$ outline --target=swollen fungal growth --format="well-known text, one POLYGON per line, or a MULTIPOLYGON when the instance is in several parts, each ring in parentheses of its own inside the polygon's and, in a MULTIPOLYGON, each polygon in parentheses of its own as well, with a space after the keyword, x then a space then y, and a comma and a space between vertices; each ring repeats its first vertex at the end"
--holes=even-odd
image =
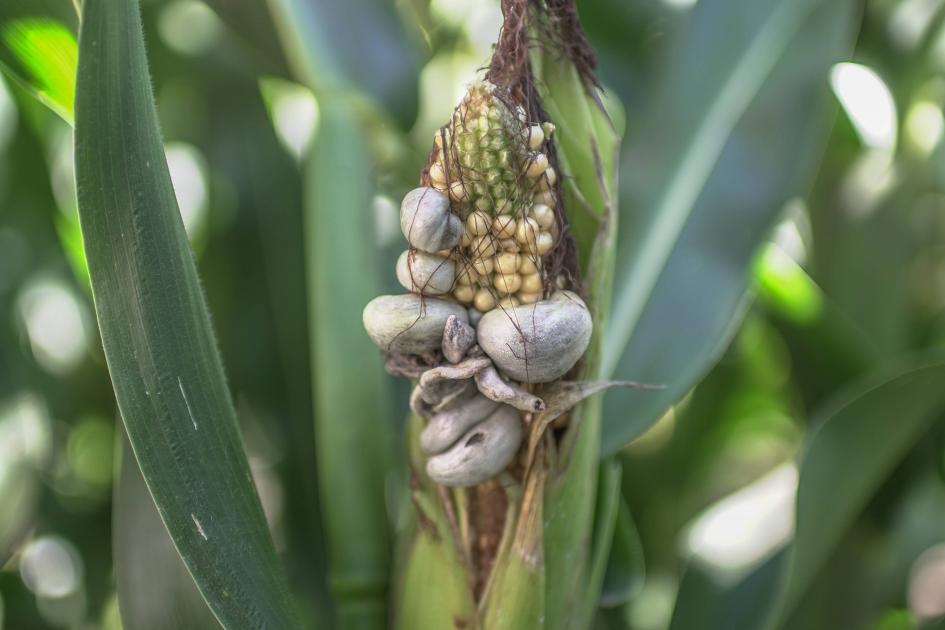
POLYGON ((547 121, 530 120, 523 105, 507 90, 485 81, 472 84, 447 125, 435 134, 433 151, 422 179, 424 185, 407 193, 401 205, 401 229, 410 246, 396 262, 396 277, 409 294, 378 297, 366 306, 362 319, 370 337, 388 356, 388 369, 418 380, 411 398, 411 409, 428 420, 419 442, 428 458, 426 472, 437 483, 452 486, 477 485, 497 476, 513 462, 523 440, 523 423, 546 412, 542 391, 553 397, 561 379, 582 359, 591 338, 592 322, 588 309, 559 265, 567 232, 559 198, 559 185, 552 142, 554 125, 547 121))

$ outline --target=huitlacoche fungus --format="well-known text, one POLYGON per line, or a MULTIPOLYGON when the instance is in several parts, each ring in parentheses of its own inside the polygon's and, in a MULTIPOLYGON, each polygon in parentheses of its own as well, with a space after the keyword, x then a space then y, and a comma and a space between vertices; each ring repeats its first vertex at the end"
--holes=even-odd
POLYGON ((418 380, 411 398, 411 409, 428 420, 419 444, 428 457, 426 471, 432 481, 449 486, 474 486, 497 476, 513 462, 522 445, 524 424, 547 413, 562 414, 588 391, 561 381, 583 357, 592 335, 592 317, 571 281, 576 269, 562 266, 567 235, 552 144, 554 124, 529 118, 524 107, 509 91, 485 81, 472 84, 447 125, 435 134, 433 151, 423 175, 423 185, 407 193, 401 205, 401 227, 410 247, 396 263, 396 277, 410 294, 375 298, 364 310, 364 325, 372 339, 388 356, 388 369, 418 380), (553 402, 548 408, 542 395, 553 402))
POLYGON ((371 301, 363 310, 363 323, 367 332, 376 345, 387 353, 418 354, 430 352, 440 348, 443 330, 449 317, 454 316, 466 321, 468 317, 466 310, 455 302, 433 298, 422 298, 414 293, 390 296, 380 296, 371 301))
POLYGON ((589 345, 592 329, 591 316, 583 301, 571 291, 558 291, 548 299, 504 310, 493 310, 483 316, 477 326, 477 342, 499 369, 513 379, 526 383, 542 383, 554 381, 564 376, 583 355, 589 345))
POLYGON ((455 265, 453 260, 433 254, 429 254, 418 250, 406 250, 401 255, 396 264, 396 273, 398 280, 406 290, 426 296, 439 296, 450 292, 455 282, 455 265))
POLYGON ((461 220, 451 212, 449 199, 439 191, 426 187, 411 190, 404 198, 401 207, 401 227, 404 235, 412 247, 430 253, 451 249, 459 243, 463 233, 463 226, 461 220))
POLYGON ((471 428, 445 452, 430 457, 426 465, 427 474, 438 483, 450 486, 473 486, 488 480, 504 470, 517 452, 522 439, 522 424, 517 412, 513 409, 503 405, 483 420, 471 428))

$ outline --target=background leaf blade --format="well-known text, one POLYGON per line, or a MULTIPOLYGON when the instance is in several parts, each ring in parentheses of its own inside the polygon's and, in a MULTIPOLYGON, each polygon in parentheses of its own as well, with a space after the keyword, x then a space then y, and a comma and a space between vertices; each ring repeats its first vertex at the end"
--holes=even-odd
POLYGON ((305 225, 312 357, 316 414, 316 442, 323 513, 329 543, 330 585, 336 600, 340 627, 384 627, 386 617, 389 553, 385 491, 385 482, 392 454, 392 418, 390 398, 379 352, 364 332, 360 318, 351 317, 378 293, 375 272, 372 226, 370 222, 370 159, 354 112, 347 101, 329 95, 320 101, 322 121, 309 158, 305 225))
POLYGON ((113 505, 113 542, 117 588, 120 613, 124 625, 130 628, 147 628, 151 630, 186 628, 219 628, 218 623, 198 591, 191 576, 182 562, 155 507, 127 439, 123 433, 120 477, 115 487, 113 505))
POLYGON ((801 191, 814 166, 825 119, 827 70, 848 49, 854 12, 853 3, 770 1, 745 5, 710 1, 697 4, 675 63, 669 69, 641 138, 625 167, 635 200, 623 203, 622 248, 618 256, 618 285, 607 337, 612 340, 604 357, 605 374, 615 371, 618 377, 668 385, 659 392, 619 391, 606 396, 602 452, 613 453, 644 430, 690 388, 723 351, 738 321, 752 257, 786 200, 801 191), (780 123, 763 134, 757 132, 773 119, 780 123), (692 60, 712 57, 710 69, 692 60), (743 59, 749 53, 764 57, 760 62, 743 59), (725 50, 714 50, 721 40, 729 42, 725 50), (759 37, 770 32, 778 36, 770 40, 759 37))
POLYGON ((896 466, 945 409, 945 396, 941 388, 945 372, 945 366, 939 358, 913 360, 891 371, 887 369, 858 384, 822 412, 817 430, 811 436, 802 458, 796 505, 796 533, 790 552, 790 563, 782 592, 781 613, 787 613, 798 602, 845 532, 896 466))
POLYGON ((138 3, 85 0, 83 11, 76 104, 76 174, 81 222, 99 326, 118 405, 141 470, 174 543, 213 612, 225 627, 255 626, 294 628, 298 623, 253 484, 195 266, 167 171, 148 74, 138 3))

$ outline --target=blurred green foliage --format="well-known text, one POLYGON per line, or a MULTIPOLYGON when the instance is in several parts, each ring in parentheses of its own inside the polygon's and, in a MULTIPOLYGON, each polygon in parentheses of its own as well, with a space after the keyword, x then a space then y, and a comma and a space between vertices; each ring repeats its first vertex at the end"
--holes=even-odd
MULTIPOLYGON (((760 209, 783 220, 754 262, 752 298, 718 364, 684 399, 619 455, 623 476, 618 520, 616 546, 607 573, 597 628, 761 628, 776 590, 790 530, 779 529, 793 502, 796 462, 825 418, 865 382, 916 353, 933 353, 945 344, 945 3, 940 0, 865 0, 858 5, 853 65, 832 68, 834 123, 817 138, 826 147, 810 191, 781 208, 760 209), (752 483, 762 489, 738 503, 729 496, 752 483), (634 572, 638 555, 646 560, 646 578, 634 572), (877 119, 884 97, 892 106, 877 119)), ((145 39, 172 174, 198 263, 257 485, 294 593, 310 626, 331 615, 325 552, 316 469, 302 223, 302 147, 319 120, 319 106, 308 90, 294 83, 275 23, 263 3, 185 0, 143 2, 145 39)), ((34 101, 20 82, 3 80, 0 94, 0 628, 119 627, 113 553, 112 504, 122 434, 92 312, 74 201, 71 131, 65 122, 34 101)), ((320 15, 335 63, 384 113, 363 129, 376 166, 376 269, 391 269, 399 248, 395 199, 414 185, 433 132, 453 106, 459 87, 484 63, 499 24, 497 3, 411 0, 395 3, 361 0, 353 6, 330 2, 320 15)), ((945 425, 935 383, 905 394, 929 405, 927 421, 862 496, 783 623, 796 630, 932 628, 945 608, 945 425)), ((599 54, 601 79, 627 110, 626 165, 647 161, 637 148, 654 99, 696 3, 680 0, 580 1, 581 20, 599 54)), ((828 497, 849 492, 843 478, 859 479, 857 457, 843 458, 847 444, 839 443, 822 474, 811 483, 828 497)), ((641 203, 639 182, 623 171, 622 223, 632 230, 641 203)), ((781 122, 776 115, 752 125, 745 144, 764 144, 781 122)), ((733 191, 767 185, 732 167, 719 176, 733 191)), ((894 398, 878 424, 890 432, 905 424, 894 398)), ((28 72, 30 65, 4 51, 0 63, 13 72, 28 72)), ((146 503, 137 517, 142 528, 156 525, 146 503)), ((154 575, 184 576, 179 566, 170 562, 154 575)), ((406 410, 406 383, 396 382, 395 399, 406 410)), ((624 421, 620 405, 608 405, 609 423, 624 421)), ((121 484, 140 484, 125 467, 121 484)), ((50 99, 63 104, 70 97, 52 89, 50 99)), ((686 71, 698 76, 701 61, 694 58, 686 71)), ((684 328, 688 310, 671 320, 684 328)), ((813 514, 814 529, 828 518, 813 514)))

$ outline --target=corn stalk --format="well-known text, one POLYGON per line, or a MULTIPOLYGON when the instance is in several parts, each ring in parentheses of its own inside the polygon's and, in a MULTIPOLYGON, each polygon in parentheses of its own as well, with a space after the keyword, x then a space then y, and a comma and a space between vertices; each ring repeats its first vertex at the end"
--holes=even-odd
MULTIPOLYGON (((571 409, 565 429, 553 431, 546 422, 532 422, 526 438, 525 473, 519 482, 503 478, 501 483, 489 482, 470 489, 449 489, 436 485, 423 473, 424 459, 416 442, 423 421, 415 415, 410 420, 411 506, 409 524, 403 533, 398 565, 400 581, 395 595, 396 623, 399 628, 588 628, 597 604, 616 514, 620 467, 609 462, 602 469, 598 460, 601 424, 600 400, 592 398, 571 409), (604 481, 601 497, 605 509, 597 510, 599 474, 604 481), (482 552, 491 548, 495 549, 492 559, 482 552)), ((593 59, 570 2, 527 3, 508 0, 502 4, 506 22, 491 71, 518 71, 509 64, 526 64, 526 90, 535 88, 542 107, 556 128, 557 160, 567 224, 576 244, 580 275, 595 331, 578 377, 587 381, 600 378, 602 335, 610 299, 616 234, 616 182, 619 135, 603 105, 602 96, 593 79, 593 59), (526 39, 543 43, 529 46, 523 60, 521 47, 509 47, 510 31, 524 19, 526 39)))

